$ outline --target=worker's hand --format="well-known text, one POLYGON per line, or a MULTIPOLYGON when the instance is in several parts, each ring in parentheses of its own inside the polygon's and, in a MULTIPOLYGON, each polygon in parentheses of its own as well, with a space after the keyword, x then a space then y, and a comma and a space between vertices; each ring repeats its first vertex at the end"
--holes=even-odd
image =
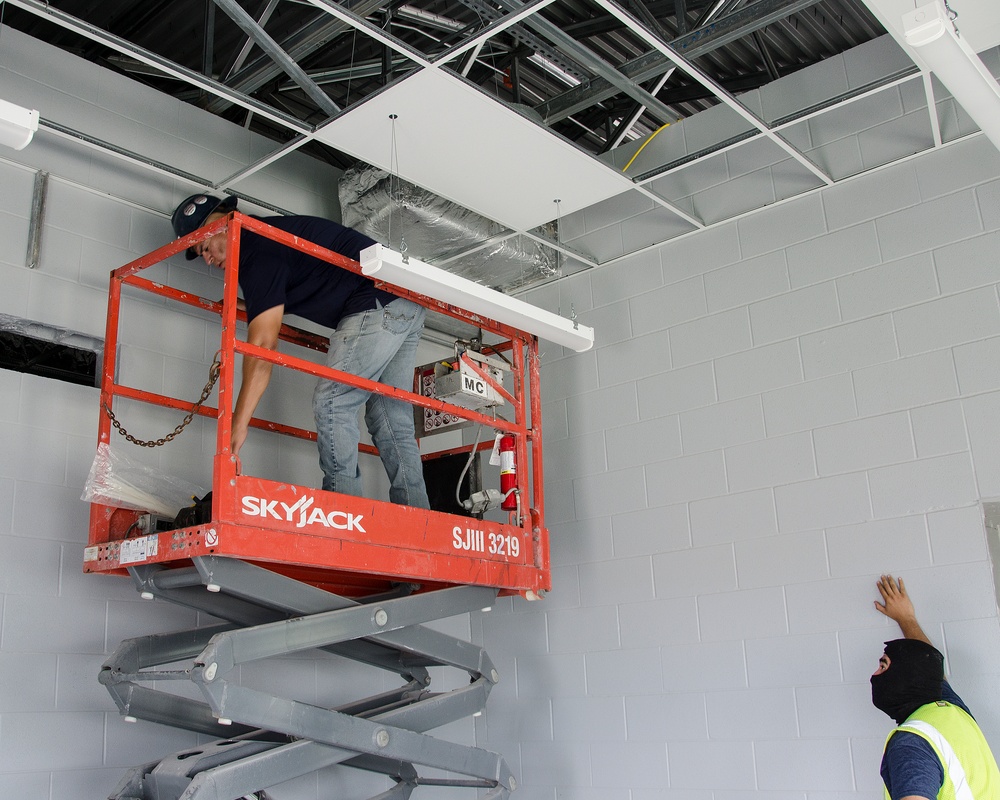
POLYGON ((874 602, 876 609, 901 625, 903 620, 915 620, 915 609, 907 593, 902 579, 895 580, 891 575, 882 575, 877 584, 884 603, 874 602))
POLYGON ((237 457, 241 448, 247 437, 248 431, 247 427, 239 425, 234 423, 231 435, 231 455, 237 457))
POLYGON ((877 584, 884 603, 874 602, 876 609, 896 622, 905 638, 921 640, 933 646, 917 621, 914 607, 907 593, 902 579, 895 580, 891 575, 882 575, 877 584))

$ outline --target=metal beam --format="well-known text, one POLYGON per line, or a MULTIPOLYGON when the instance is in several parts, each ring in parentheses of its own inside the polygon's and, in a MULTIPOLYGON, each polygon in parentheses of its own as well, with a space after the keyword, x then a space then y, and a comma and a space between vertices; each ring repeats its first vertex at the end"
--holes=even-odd
POLYGON ((675 20, 678 35, 683 35, 687 33, 688 27, 686 16, 687 12, 687 6, 685 0, 675 0, 675 20))
POLYGON ((780 76, 779 70, 773 56, 770 51, 760 31, 754 31, 752 35, 753 40, 757 47, 771 80, 777 80, 780 76))
POLYGON ((213 78, 215 27, 216 22, 215 5, 211 0, 205 0, 205 26, 203 38, 203 54, 202 73, 209 78, 213 78))
MULTIPOLYGON (((672 32, 668 31, 655 15, 651 11, 643 0, 629 0, 629 3, 635 11, 639 18, 643 20, 647 26, 663 38, 669 40, 672 38, 672 32)), ((679 13, 683 11, 684 0, 677 0, 678 5, 675 13, 679 13)), ((680 25, 680 21, 678 21, 678 33, 683 33, 679 29, 680 25)))
MULTIPOLYGON (((227 81, 231 78, 233 74, 240 70, 248 57, 254 45, 253 37, 247 36, 247 40, 239 51, 232 60, 231 65, 226 68, 222 80, 227 81)), ((266 25, 278 3, 278 0, 268 0, 258 17, 256 21, 258 26, 262 28, 266 25)))
MULTIPOLYGON (((692 60, 775 22, 816 4, 820 0, 758 0, 753 4, 674 39, 668 45, 689 60, 692 60)), ((534 108, 549 125, 620 93, 618 87, 598 76, 534 108)), ((621 65, 620 72, 631 81, 640 83, 659 76, 671 68, 673 63, 661 52, 654 50, 621 65)))
POLYGON ((320 110, 329 116, 334 116, 342 110, 278 44, 270 35, 266 33, 248 13, 234 0, 213 0, 215 4, 224 10, 231 19, 270 56, 273 61, 300 86, 305 93, 319 106, 320 110))
MULTIPOLYGON (((302 60, 330 41, 334 37, 350 29, 344 21, 324 15, 320 15, 310 23, 303 26, 280 42, 281 49, 297 62, 302 60)), ((226 78, 226 85, 233 90, 250 94, 263 86, 282 72, 281 68, 265 55, 251 61, 246 67, 226 78)), ((352 10, 358 15, 363 17, 384 6, 383 0, 363 0, 352 6, 352 10)), ((206 106, 207 111, 219 114, 231 105, 221 96, 206 106)))

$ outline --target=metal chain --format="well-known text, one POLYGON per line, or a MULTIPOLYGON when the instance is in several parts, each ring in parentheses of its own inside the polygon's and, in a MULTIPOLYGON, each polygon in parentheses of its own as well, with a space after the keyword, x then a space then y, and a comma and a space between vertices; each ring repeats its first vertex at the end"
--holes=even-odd
POLYGON ((221 364, 221 350, 215 354, 213 362, 209 368, 209 380, 206 384, 199 399, 193 406, 191 410, 175 428, 172 432, 157 440, 140 440, 128 433, 107 404, 104 405, 104 409, 110 420, 113 427, 129 442, 139 446, 151 448, 161 446, 171 441, 182 432, 187 425, 191 423, 194 417, 211 393, 219 377, 221 364))

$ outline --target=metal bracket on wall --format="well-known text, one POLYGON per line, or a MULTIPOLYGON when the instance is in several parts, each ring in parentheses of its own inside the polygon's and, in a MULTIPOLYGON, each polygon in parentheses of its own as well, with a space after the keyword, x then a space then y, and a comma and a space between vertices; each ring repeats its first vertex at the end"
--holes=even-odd
POLYGON ((420 785, 484 788, 487 800, 505 800, 517 784, 503 758, 495 753, 434 738, 425 731, 482 712, 491 688, 500 679, 485 650, 422 624, 493 605, 498 590, 486 587, 462 586, 415 594, 408 585, 397 592, 358 600, 340 596, 233 558, 195 557, 191 568, 167 569, 157 565, 136 566, 128 570, 143 597, 164 599, 226 621, 216 626, 125 640, 105 663, 99 676, 127 720, 143 719, 223 738, 130 770, 111 798, 122 800, 231 800, 335 764, 380 774, 394 780, 394 788, 376 797, 405 799, 420 785), (401 687, 330 709, 239 684, 240 668, 256 661, 311 650, 319 650, 398 674, 401 687), (430 693, 430 667, 452 667, 468 672, 470 682, 450 691, 430 693), (196 686, 205 700, 184 697, 155 687, 180 680, 196 686), (422 778, 416 765, 435 770, 434 778, 422 778), (439 778, 440 771, 466 778, 439 778))
POLYGON ((45 171, 38 171, 35 176, 29 225, 28 244, 26 258, 26 267, 33 269, 37 267, 39 262, 40 248, 45 203, 49 173, 45 171))

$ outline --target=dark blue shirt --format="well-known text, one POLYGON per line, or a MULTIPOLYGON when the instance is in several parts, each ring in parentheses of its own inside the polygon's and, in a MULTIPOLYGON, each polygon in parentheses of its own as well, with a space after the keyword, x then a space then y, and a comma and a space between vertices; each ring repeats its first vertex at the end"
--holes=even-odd
MULTIPOLYGON (((906 731, 901 731, 892 735, 886 747, 881 764, 880 773, 892 800, 897 800, 909 796, 916 796, 935 800, 944 781, 944 771, 939 759, 932 747, 922 736, 906 731)), ((941 699, 959 707, 972 716, 968 708, 945 680, 942 687, 941 699)))
MULTIPOLYGON (((376 300, 384 306, 397 296, 376 288, 370 279, 338 267, 322 260, 244 229, 241 235, 238 277, 246 305, 248 322, 270 308, 283 304, 285 313, 297 315, 328 328, 336 328, 342 317, 376 308, 376 300)), ((357 261, 361 250, 376 242, 355 230, 323 218, 300 216, 280 216, 260 219, 265 223, 357 261)))

